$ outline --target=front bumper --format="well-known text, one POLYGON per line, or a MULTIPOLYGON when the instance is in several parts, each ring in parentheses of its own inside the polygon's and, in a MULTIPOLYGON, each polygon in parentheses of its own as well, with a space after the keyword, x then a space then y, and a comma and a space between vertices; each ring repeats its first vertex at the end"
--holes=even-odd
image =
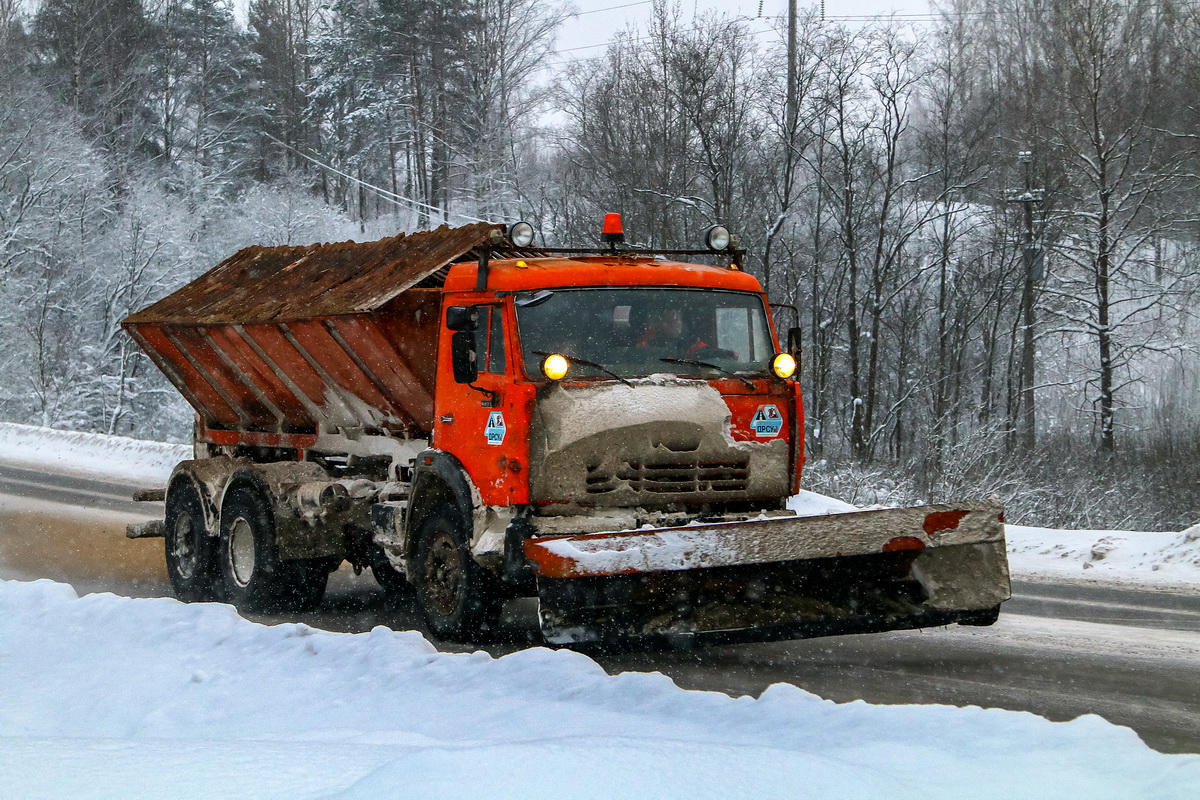
POLYGON ((542 630, 549 641, 563 643, 635 638, 692 636, 711 642, 807 637, 856 632, 869 632, 984 620, 1011 594, 1001 505, 993 500, 968 503, 682 527, 527 539, 523 548, 537 578, 542 630))

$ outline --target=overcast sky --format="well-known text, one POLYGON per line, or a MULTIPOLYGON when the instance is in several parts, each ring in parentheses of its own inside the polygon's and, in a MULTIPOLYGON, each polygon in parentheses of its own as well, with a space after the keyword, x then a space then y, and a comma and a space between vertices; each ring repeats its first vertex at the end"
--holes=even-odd
MULTIPOLYGON (((561 27, 556 45, 564 58, 588 57, 601 54, 604 45, 629 23, 644 23, 650 16, 653 0, 570 0, 577 13, 561 27)), ((780 18, 787 13, 788 0, 679 0, 686 17, 715 10, 734 16, 750 18, 753 29, 766 30, 772 26, 774 18, 780 18)), ((896 14, 925 15, 929 9, 928 0, 825 0, 825 14, 830 19, 850 18, 846 21, 865 16, 896 14)), ((240 18, 244 21, 248 0, 234 0, 240 18)), ((799 0, 800 9, 816 9, 821 4, 816 0, 799 0)))
MULTIPOLYGON (((650 17, 653 0, 572 0, 578 14, 565 23, 559 32, 558 49, 566 57, 588 57, 603 53, 603 46, 630 22, 643 23, 650 17)), ((749 18, 752 29, 766 30, 787 13, 788 0, 680 0, 685 16, 705 13, 714 9, 729 15, 749 18)), ((825 0, 825 14, 830 19, 861 17, 865 15, 924 14, 928 12, 928 0, 825 0)), ((816 9, 820 4, 811 0, 799 0, 800 9, 816 9)))

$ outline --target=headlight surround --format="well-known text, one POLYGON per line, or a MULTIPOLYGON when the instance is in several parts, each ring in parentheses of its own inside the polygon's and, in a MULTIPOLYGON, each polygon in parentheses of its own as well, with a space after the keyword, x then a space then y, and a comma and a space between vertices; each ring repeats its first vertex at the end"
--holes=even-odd
POLYGON ((542 363, 542 372, 550 379, 556 381, 560 380, 565 377, 569 370, 570 364, 567 358, 559 354, 552 354, 545 357, 542 363))
POLYGON ((529 222, 523 221, 519 221, 509 226, 508 231, 508 237, 513 246, 517 248, 524 248, 529 246, 533 241, 535 233, 533 226, 529 222))
POLYGON ((705 232, 704 241, 706 247, 713 251, 723 251, 729 248, 732 242, 732 237, 729 231, 725 226, 719 225, 714 225, 705 232))
POLYGON ((778 377, 782 379, 786 379, 790 378, 795 374, 797 365, 795 359, 790 355, 786 353, 779 353, 773 359, 771 365, 773 373, 778 377))

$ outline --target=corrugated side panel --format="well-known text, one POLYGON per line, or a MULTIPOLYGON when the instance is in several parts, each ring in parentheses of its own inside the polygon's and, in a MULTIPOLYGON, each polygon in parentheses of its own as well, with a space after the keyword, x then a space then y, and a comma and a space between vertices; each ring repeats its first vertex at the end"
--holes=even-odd
POLYGON ((323 428, 375 428, 423 436, 432 429, 440 290, 411 290, 380 313, 353 314, 297 321, 262 324, 230 324, 126 323, 130 332, 210 427, 252 431, 311 432, 323 428))
POLYGON ((370 242, 347 242, 304 246, 250 247, 236 253, 199 278, 125 320, 126 325, 159 324, 196 325, 281 323, 374 312, 487 241, 494 224, 477 223, 456 228, 441 228, 370 242))

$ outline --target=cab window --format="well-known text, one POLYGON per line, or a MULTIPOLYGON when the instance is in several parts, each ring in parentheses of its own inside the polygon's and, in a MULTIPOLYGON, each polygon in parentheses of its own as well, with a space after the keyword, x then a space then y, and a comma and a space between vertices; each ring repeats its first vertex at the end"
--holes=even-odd
POLYGON ((490 321, 489 350, 487 364, 487 371, 491 373, 504 373, 506 369, 503 323, 503 312, 501 307, 490 307, 490 321))

